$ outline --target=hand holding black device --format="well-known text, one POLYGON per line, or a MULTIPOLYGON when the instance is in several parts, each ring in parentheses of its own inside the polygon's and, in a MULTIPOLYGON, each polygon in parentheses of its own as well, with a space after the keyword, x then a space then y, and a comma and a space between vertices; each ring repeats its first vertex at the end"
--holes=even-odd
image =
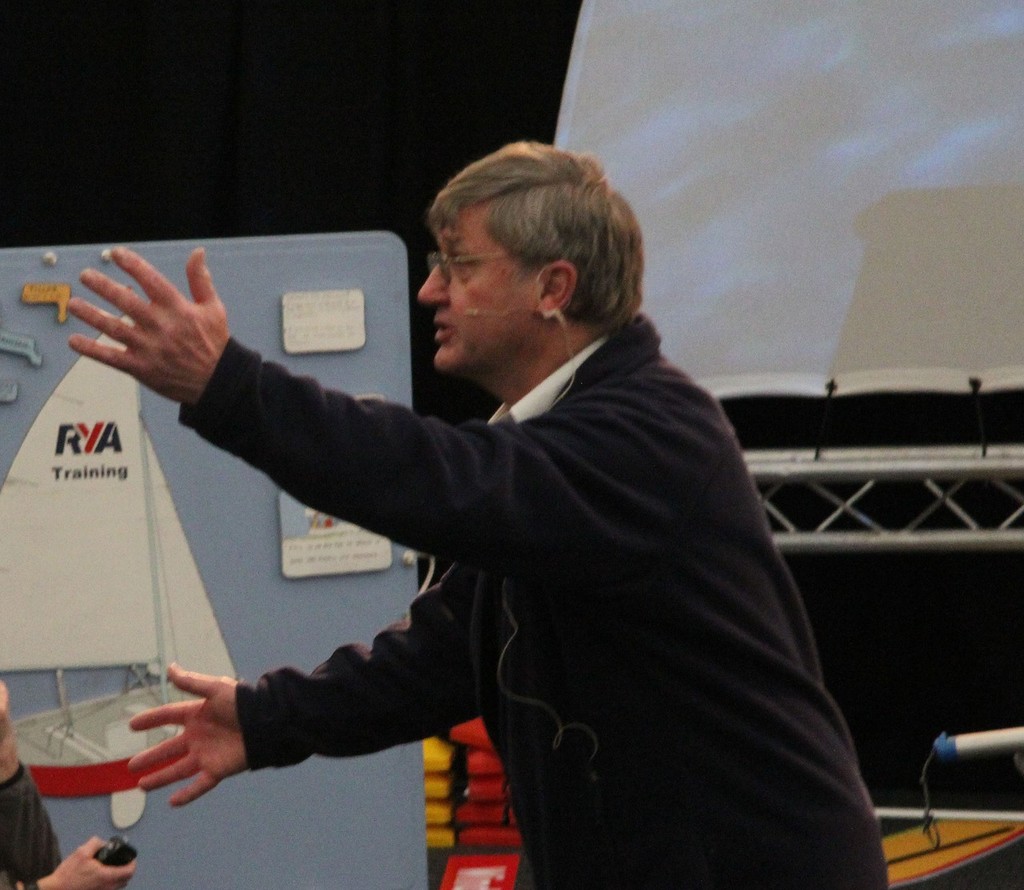
POLYGON ((136 858, 137 852, 122 836, 113 836, 104 846, 97 851, 95 858, 105 865, 116 866, 126 865, 136 858))

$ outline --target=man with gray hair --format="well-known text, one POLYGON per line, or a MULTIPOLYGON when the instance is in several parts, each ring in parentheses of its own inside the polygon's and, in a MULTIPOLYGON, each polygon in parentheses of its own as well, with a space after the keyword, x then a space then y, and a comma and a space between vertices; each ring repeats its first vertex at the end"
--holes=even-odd
POLYGON ((91 269, 81 283, 130 318, 127 322, 75 297, 69 310, 124 348, 73 334, 70 345, 182 403, 181 420, 215 445, 244 459, 304 503, 454 563, 441 580, 414 600, 407 620, 381 631, 371 646, 343 645, 313 672, 279 668, 251 684, 170 669, 170 681, 201 700, 165 705, 134 718, 135 729, 178 723, 185 731, 134 758, 133 769, 172 761, 141 780, 148 789, 191 778, 170 800, 184 805, 241 770, 294 764, 312 755, 352 756, 432 736, 480 713, 502 760, 537 887, 881 890, 888 885, 878 829, 843 717, 823 685, 816 649, 799 593, 776 547, 738 443, 718 403, 660 354, 658 333, 640 310, 643 251, 638 222, 595 158, 533 143, 514 143, 468 166, 441 190, 426 217, 438 244, 417 300, 434 313, 436 370, 473 381, 500 402, 494 418, 453 426, 385 401, 362 401, 292 375, 233 340, 201 249, 186 264, 191 301, 136 253, 118 248, 112 256, 146 296, 91 269))

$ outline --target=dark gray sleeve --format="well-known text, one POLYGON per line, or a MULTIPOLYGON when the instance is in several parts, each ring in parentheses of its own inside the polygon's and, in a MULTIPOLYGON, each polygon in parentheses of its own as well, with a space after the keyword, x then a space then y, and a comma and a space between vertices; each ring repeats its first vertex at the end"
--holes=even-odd
POLYGON ((28 770, 22 765, 14 776, 0 786, 0 890, 7 890, 16 881, 33 881, 50 874, 59 865, 61 858, 58 840, 43 802, 28 770))

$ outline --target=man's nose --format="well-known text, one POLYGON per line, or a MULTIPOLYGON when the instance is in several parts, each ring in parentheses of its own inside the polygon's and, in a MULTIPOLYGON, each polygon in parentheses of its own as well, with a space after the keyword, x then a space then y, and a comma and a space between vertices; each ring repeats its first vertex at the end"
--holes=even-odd
POLYGON ((447 299, 447 284, 439 268, 433 268, 428 275, 418 292, 418 301, 422 304, 436 304, 447 299))

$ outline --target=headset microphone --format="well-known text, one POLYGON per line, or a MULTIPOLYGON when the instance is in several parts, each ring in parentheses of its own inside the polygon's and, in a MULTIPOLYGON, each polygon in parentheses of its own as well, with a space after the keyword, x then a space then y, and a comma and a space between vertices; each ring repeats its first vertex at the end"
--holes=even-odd
MULTIPOLYGON (((520 307, 511 307, 503 309, 490 309, 475 307, 470 307, 456 311, 467 317, 485 317, 502 318, 518 312, 533 311, 520 307)), ((558 307, 539 311, 541 316, 545 320, 556 320, 562 325, 566 324, 565 316, 558 307)))
POLYGON ((506 317, 516 311, 523 311, 514 309, 494 310, 471 307, 462 310, 462 314, 468 317, 506 317))
POLYGON ((481 309, 475 306, 471 306, 466 309, 456 309, 471 319, 505 319, 514 312, 523 312, 527 310, 519 307, 511 307, 504 309, 481 309))

